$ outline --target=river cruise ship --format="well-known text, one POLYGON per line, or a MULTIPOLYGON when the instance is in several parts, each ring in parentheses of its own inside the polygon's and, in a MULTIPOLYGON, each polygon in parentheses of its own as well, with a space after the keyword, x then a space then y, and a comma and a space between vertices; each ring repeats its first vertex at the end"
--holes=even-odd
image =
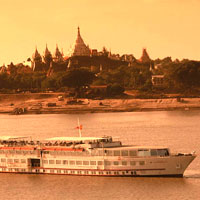
POLYGON ((55 174, 65 175, 100 176, 123 176, 125 177, 130 176, 134 177, 139 176, 175 176, 182 177, 184 172, 188 166, 196 156, 195 153, 171 153, 169 149, 165 147, 149 146, 124 145, 119 141, 114 141, 112 137, 108 136, 98 137, 60 137, 50 138, 43 141, 34 141, 30 138, 24 137, 4 136, 0 136, 0 172, 5 173, 55 174))

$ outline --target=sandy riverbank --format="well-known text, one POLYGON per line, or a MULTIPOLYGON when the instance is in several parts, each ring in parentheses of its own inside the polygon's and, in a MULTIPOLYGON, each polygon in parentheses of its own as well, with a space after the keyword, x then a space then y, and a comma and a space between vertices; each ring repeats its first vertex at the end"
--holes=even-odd
POLYGON ((176 98, 158 99, 112 99, 96 100, 80 99, 84 102, 79 105, 69 105, 65 102, 67 102, 67 97, 62 101, 58 101, 58 96, 61 93, 44 94, 0 94, 0 113, 6 113, 11 114, 17 108, 26 108, 28 114, 32 114, 39 113, 37 114, 50 113, 81 113, 104 112, 125 112, 140 111, 163 110, 181 110, 200 109, 200 98, 184 98, 182 102, 178 102, 176 98), (49 108, 48 103, 56 103, 56 106, 50 107, 49 108))

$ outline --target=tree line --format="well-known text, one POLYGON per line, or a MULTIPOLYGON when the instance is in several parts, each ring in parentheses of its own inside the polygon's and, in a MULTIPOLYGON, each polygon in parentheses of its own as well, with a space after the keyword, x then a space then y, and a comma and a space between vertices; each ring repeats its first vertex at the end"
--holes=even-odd
POLYGON ((9 90, 21 90, 38 91, 51 90, 58 91, 65 87, 70 88, 74 88, 78 91, 82 88, 86 86, 93 85, 108 85, 108 90, 111 88, 110 93, 117 90, 114 93, 122 93, 126 89, 132 89, 149 92, 149 93, 154 92, 157 90, 161 90, 164 92, 172 92, 197 91, 200 87, 200 62, 198 61, 182 60, 184 61, 172 61, 169 57, 162 60, 158 59, 154 61, 154 66, 151 70, 149 67, 141 65, 121 66, 109 71, 102 71, 96 74, 92 72, 87 68, 76 68, 72 69, 62 72, 55 73, 50 76, 47 76, 46 73, 40 72, 27 72, 22 70, 17 72, 9 73, 0 73, 0 91, 9 90), (164 83, 162 87, 158 89, 155 89, 152 84, 152 74, 164 74, 164 83))

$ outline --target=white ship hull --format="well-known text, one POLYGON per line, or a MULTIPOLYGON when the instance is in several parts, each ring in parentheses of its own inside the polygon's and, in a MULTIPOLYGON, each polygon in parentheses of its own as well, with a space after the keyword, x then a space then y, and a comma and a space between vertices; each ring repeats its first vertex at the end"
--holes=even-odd
MULTIPOLYGON (((139 176, 175 176, 182 177, 184 172, 189 164, 190 164, 195 157, 195 155, 184 155, 180 156, 172 156, 164 158, 163 157, 157 158, 145 158, 130 159, 135 162, 135 166, 125 166, 125 167, 121 165, 122 161, 121 158, 117 158, 119 165, 117 166, 105 166, 104 164, 99 166, 86 166, 80 165, 72 166, 68 166, 61 164, 43 164, 43 166, 35 167, 27 166, 27 164, 12 163, 4 166, 0 165, 0 172, 7 173, 21 173, 58 174, 67 175, 100 176, 134 176, 132 177, 139 176), (142 165, 139 164, 142 163, 142 165)), ((84 160, 87 161, 96 161, 100 158, 94 159, 90 159, 84 160)), ((104 162, 109 159, 102 159, 98 161, 104 162)), ((129 159, 124 160, 128 163, 131 160, 129 159)), ((72 157, 68 159, 75 161, 72 157)), ((66 159, 67 158, 61 159, 61 162, 66 159)), ((76 160, 81 160, 81 158, 76 158, 76 160)), ((109 161, 112 162, 110 158, 109 161)))

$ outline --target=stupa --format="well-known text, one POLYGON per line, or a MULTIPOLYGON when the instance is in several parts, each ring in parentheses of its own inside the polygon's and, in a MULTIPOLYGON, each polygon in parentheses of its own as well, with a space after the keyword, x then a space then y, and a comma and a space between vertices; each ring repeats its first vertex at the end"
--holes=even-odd
POLYGON ((138 60, 142 63, 147 63, 151 62, 151 60, 145 48, 143 48, 143 50, 141 58, 138 60))
POLYGON ((69 53, 71 57, 72 56, 90 56, 91 52, 88 46, 86 46, 80 34, 80 29, 78 26, 78 31, 77 38, 75 43, 71 49, 69 53))

